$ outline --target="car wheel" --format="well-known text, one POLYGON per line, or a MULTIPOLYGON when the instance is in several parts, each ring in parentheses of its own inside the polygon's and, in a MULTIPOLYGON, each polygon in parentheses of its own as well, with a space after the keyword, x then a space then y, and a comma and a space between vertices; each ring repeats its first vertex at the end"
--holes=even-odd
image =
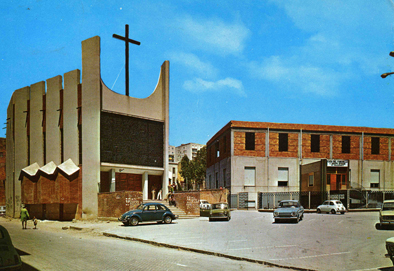
POLYGON ((298 223, 300 221, 300 217, 297 217, 296 222, 298 223))
POLYGON ((137 217, 132 217, 129 221, 129 225, 133 226, 137 226, 139 222, 139 221, 137 217))
POLYGON ((345 214, 345 212, 341 212, 341 214, 345 214))
POLYGON ((227 217, 227 221, 231 220, 230 219, 230 217, 227 217))
POLYGON ((164 219, 164 221, 166 224, 170 224, 172 222, 172 218, 171 217, 167 215, 164 219))
POLYGON ((321 213, 321 210, 319 209, 317 209, 317 213, 321 213))
POLYGON ((300 220, 303 220, 303 213, 300 218, 300 220))
POLYGON ((333 208, 331 211, 331 214, 336 214, 336 212, 333 208))

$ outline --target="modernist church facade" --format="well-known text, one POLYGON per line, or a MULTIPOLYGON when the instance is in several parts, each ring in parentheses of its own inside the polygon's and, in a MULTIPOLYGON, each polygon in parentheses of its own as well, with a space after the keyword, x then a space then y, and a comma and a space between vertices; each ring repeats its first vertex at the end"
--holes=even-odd
POLYGON ((165 61, 161 67, 159 80, 153 93, 145 99, 139 99, 115 93, 102 82, 100 70, 100 38, 96 36, 82 42, 82 71, 74 70, 67 73, 17 90, 12 95, 7 112, 6 212, 8 216, 18 217, 22 203, 35 213, 49 219, 70 219, 74 218, 95 219, 98 215, 98 193, 128 190, 141 191, 144 199, 150 199, 152 189, 163 190, 164 196, 167 192, 168 182, 169 95, 169 62, 165 61))

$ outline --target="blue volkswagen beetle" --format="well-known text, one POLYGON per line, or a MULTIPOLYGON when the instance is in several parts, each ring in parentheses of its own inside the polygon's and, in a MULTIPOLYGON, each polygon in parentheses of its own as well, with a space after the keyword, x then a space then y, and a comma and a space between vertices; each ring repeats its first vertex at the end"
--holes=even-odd
POLYGON ((143 203, 138 206, 136 210, 131 210, 125 213, 117 219, 125 225, 129 225, 136 226, 141 222, 156 221, 159 223, 163 222, 169 224, 174 220, 178 218, 178 216, 173 214, 170 209, 163 204, 159 203, 143 203))
POLYGON ((279 204, 277 209, 276 210, 275 209, 273 214, 275 222, 277 222, 283 220, 292 220, 298 222, 303 219, 304 209, 303 207, 298 200, 281 200, 279 204))

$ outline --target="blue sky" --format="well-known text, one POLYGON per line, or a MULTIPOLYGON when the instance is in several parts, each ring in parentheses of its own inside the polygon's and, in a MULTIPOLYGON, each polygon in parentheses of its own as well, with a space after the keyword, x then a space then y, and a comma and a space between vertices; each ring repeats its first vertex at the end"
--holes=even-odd
MULTIPOLYGON (((0 88, 1 94, 0 117, 2 122, 6 123, 6 110, 13 91, 81 67, 81 41, 97 35, 101 37, 101 68, 103 82, 116 92, 124 94, 124 43, 112 38, 112 34, 124 35, 125 23, 130 25, 130 38, 140 41, 140 46, 130 45, 130 96, 141 98, 149 96, 155 88, 163 61, 170 60, 170 144, 175 146, 191 142, 204 144, 219 130, 231 120, 394 128, 394 77, 380 78, 381 73, 394 71, 394 60, 388 53, 394 50, 394 5, 392 0, 366 1, 361 0, 337 1, 294 0, 282 1, 168 1, 134 1, 99 1, 70 0, 66 1, 11 1, 0 1, 0 88)), ((5 138, 5 129, 1 129, 0 136, 5 138)))

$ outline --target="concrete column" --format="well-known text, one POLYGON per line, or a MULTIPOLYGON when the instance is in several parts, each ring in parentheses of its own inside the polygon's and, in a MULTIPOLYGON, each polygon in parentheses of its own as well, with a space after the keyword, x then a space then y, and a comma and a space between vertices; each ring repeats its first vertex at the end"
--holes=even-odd
POLYGON ((78 86, 80 82, 80 70, 75 70, 64 74, 64 81, 63 104, 63 120, 64 142, 64 160, 71 159, 77 166, 79 163, 79 158, 78 125, 78 86))
POLYGON ((37 163, 41 166, 44 166, 44 160, 43 153, 44 155, 43 146, 43 129, 42 125, 43 117, 43 96, 45 93, 45 82, 44 81, 31 85, 30 92, 30 152, 30 164, 37 163))
POLYGON ((164 131, 163 154, 163 159, 164 157, 163 166, 164 168, 162 180, 162 194, 167 196, 168 192, 169 178, 168 179, 169 169, 169 151, 168 153, 169 147, 169 61, 165 61, 161 67, 161 72, 163 75, 162 79, 163 81, 162 88, 163 86, 162 97, 162 103, 164 122, 164 131))
POLYGON ((148 187, 148 173, 146 172, 144 172, 142 176, 142 184, 143 196, 143 200, 148 200, 148 192, 149 194, 148 187))
POLYGON ((115 192, 116 190, 116 180, 115 171, 116 170, 112 169, 110 171, 110 192, 115 192))
POLYGON ((62 76, 57 76, 47 80, 46 108, 46 162, 48 163, 52 161, 57 165, 61 164, 61 136, 59 124, 59 117, 61 113, 59 110, 60 108, 60 91, 62 88, 62 76))
POLYGON ((20 210, 22 202, 21 195, 21 181, 18 180, 20 172, 24 167, 28 166, 27 147, 28 149, 27 132, 26 122, 27 110, 27 100, 29 99, 30 89, 29 87, 26 87, 15 91, 13 95, 15 107, 14 112, 14 131, 15 135, 14 142, 14 175, 14 195, 13 199, 14 209, 13 217, 20 217, 20 210))
POLYGON ((82 41, 82 168, 82 219, 93 219, 97 218, 98 212, 98 185, 100 181, 100 119, 101 99, 100 52, 100 38, 98 36, 82 41))
POLYGON ((6 208, 6 215, 9 216, 14 217, 14 190, 15 183, 14 179, 15 175, 14 174, 15 165, 14 160, 14 129, 15 129, 14 124, 14 99, 13 96, 10 100, 7 110, 7 114, 6 145, 6 152, 7 150, 6 159, 6 181, 5 186, 6 208))

